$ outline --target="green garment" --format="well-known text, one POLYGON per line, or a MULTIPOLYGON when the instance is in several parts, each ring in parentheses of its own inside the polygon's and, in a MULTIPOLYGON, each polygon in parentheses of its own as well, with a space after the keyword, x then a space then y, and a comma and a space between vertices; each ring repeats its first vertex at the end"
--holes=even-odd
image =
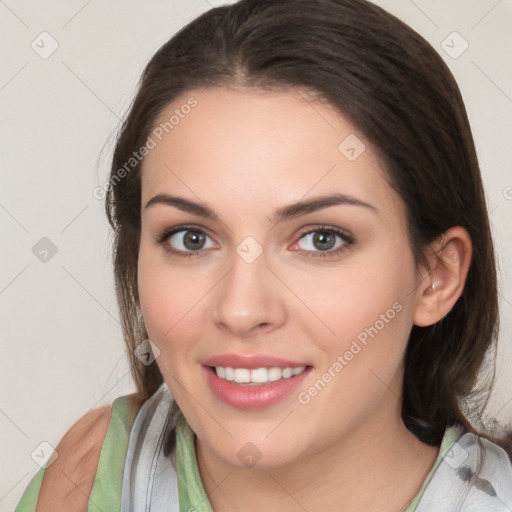
MULTIPOLYGON (((95 478, 88 503, 88 512, 113 512, 120 511, 122 486, 124 466, 129 440, 130 432, 137 413, 131 404, 130 395, 125 395, 114 400, 112 407, 112 415, 103 445, 95 478)), ((34 512, 36 505, 45 468, 43 466, 28 484, 14 512, 34 512)))
MULTIPOLYGON (((88 504, 88 512, 120 512, 122 486, 124 467, 131 429, 137 413, 131 405, 129 394, 114 399, 111 419, 102 449, 94 482, 88 504)), ((180 511, 213 512, 201 480, 195 452, 195 434, 187 423, 182 424, 178 422, 176 429, 176 454, 180 511)), ((419 491, 405 512, 414 512, 435 470, 450 447, 460 437, 460 432, 455 428, 448 428, 445 432, 437 459, 419 491)), ((14 512, 34 512, 45 468, 41 468, 28 484, 14 512)))

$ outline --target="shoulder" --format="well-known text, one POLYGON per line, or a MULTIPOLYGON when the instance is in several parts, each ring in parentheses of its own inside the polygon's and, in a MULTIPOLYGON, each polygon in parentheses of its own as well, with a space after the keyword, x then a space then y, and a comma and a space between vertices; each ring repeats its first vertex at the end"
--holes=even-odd
POLYGON ((56 447, 57 459, 45 469, 37 504, 37 512, 53 511, 86 510, 89 497, 94 481, 103 443, 108 429, 112 414, 113 406, 107 405, 90 410, 72 425, 56 447))

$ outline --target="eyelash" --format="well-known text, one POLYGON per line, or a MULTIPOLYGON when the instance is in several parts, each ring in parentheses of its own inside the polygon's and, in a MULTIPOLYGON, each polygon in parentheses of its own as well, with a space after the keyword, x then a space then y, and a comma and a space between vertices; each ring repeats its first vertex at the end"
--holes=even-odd
MULTIPOLYGON (((303 231, 300 235, 299 240, 312 233, 321 232, 333 233, 341 238, 344 242, 341 246, 334 250, 324 251, 309 251, 303 250, 298 252, 303 252, 306 257, 321 257, 321 258, 337 256, 352 246, 354 242, 353 238, 345 232, 337 228, 329 226, 320 225, 311 230, 303 231)), ((156 238, 155 242, 165 247, 164 250, 169 253, 184 258, 198 257, 203 250, 193 251, 186 251, 176 250, 169 247, 166 242, 171 236, 182 231, 190 231, 197 232, 207 235, 204 231, 194 226, 183 225, 163 230, 156 238)))

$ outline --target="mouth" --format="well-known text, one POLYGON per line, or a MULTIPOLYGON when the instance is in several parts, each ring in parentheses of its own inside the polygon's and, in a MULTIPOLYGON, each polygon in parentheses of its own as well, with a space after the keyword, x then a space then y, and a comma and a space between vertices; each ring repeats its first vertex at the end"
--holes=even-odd
POLYGON ((268 367, 252 368, 216 366, 203 366, 207 384, 213 395, 223 403, 236 409, 249 410, 257 410, 266 408, 278 403, 290 396, 313 370, 311 364, 293 367, 268 367))

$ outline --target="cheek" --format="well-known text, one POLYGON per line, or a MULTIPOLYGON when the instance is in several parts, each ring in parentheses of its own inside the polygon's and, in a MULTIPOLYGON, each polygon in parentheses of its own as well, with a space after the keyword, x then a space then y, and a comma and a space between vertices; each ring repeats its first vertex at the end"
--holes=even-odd
POLYGON ((374 254, 369 252, 354 265, 347 265, 335 272, 319 271, 306 280, 297 283, 297 295, 308 298, 306 302, 310 310, 307 315, 297 317, 302 324, 302 328, 315 343, 323 355, 320 373, 329 369, 337 375, 344 374, 343 385, 360 389, 371 384, 368 380, 370 368, 385 381, 390 381, 401 363, 412 324, 413 309, 412 305, 415 270, 413 259, 405 251, 399 259, 399 246, 382 258, 382 247, 374 254), (332 366, 337 362, 336 369, 332 366))
POLYGON ((405 311, 413 296, 410 292, 413 287, 413 268, 408 262, 398 265, 382 262, 382 258, 375 258, 377 262, 365 257, 365 261, 358 260, 354 265, 347 266, 339 269, 319 270, 311 274, 305 279, 294 281, 296 295, 301 298, 309 311, 308 318, 316 317, 316 323, 323 334, 318 339, 352 339, 367 328, 376 324, 380 331, 383 327, 400 323, 402 317, 407 315, 397 314, 397 309, 405 311))
POLYGON ((161 256, 154 250, 141 245, 139 253, 138 272, 138 289, 141 309, 148 334, 151 340, 160 346, 168 339, 172 338, 180 322, 186 313, 187 305, 189 301, 187 295, 187 288, 182 286, 178 273, 173 271, 160 260, 161 256))
POLYGON ((302 320, 302 331, 309 328, 308 335, 316 345, 319 364, 310 380, 300 391, 299 402, 312 430, 327 429, 325 415, 320 411, 330 411, 329 431, 334 437, 340 428, 348 429, 373 410, 402 392, 398 380, 412 322, 406 302, 409 294, 403 279, 397 277, 398 273, 380 272, 373 268, 372 270, 340 274, 337 279, 332 274, 330 280, 317 281, 316 293, 308 295, 315 312, 322 322, 311 316, 308 321, 302 320))
POLYGON ((155 249, 141 245, 139 253, 138 274, 138 288, 141 309, 148 336, 161 350, 164 360, 177 360, 175 356, 179 353, 185 353, 193 349, 196 344, 191 341, 200 339, 204 329, 205 321, 207 296, 209 287, 207 279, 202 278, 196 273, 192 275, 184 266, 169 263, 159 249, 155 249), (170 358, 171 354, 175 357, 170 358))
POLYGON ((141 242, 138 261, 138 289, 140 304, 144 320, 149 336, 152 341, 156 341, 161 338, 162 333, 171 326, 171 317, 173 309, 170 303, 168 294, 165 293, 166 286, 159 269, 157 265, 154 265, 149 251, 145 250, 141 242), (167 327, 164 326, 168 323, 167 327))

